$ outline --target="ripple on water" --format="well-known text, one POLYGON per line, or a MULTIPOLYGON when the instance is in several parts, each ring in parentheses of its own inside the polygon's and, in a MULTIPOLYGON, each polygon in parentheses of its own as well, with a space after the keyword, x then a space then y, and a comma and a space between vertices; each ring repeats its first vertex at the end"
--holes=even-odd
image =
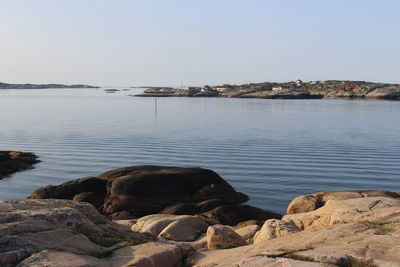
POLYGON ((102 96, 102 91, 91 93, 86 96, 90 101, 90 108, 82 101, 74 101, 80 98, 78 91, 63 92, 60 96, 48 91, 42 96, 40 90, 30 104, 19 94, 9 94, 6 99, 0 99, 0 145, 2 149, 31 151, 37 153, 42 161, 35 169, 18 173, 12 177, 0 181, 0 199, 11 199, 24 198, 38 187, 49 184, 59 184, 78 177, 92 176, 111 169, 130 165, 149 164, 176 166, 198 166, 214 170, 231 183, 236 189, 249 195, 251 204, 279 212, 284 212, 289 201, 298 195, 319 191, 355 189, 383 189, 400 191, 400 124, 392 123, 400 120, 400 102, 374 101, 333 101, 315 100, 311 101, 239 99, 196 99, 184 98, 158 99, 158 116, 154 122, 154 102, 147 99, 128 98, 123 95, 102 96), (25 108, 17 109, 22 103, 25 108))

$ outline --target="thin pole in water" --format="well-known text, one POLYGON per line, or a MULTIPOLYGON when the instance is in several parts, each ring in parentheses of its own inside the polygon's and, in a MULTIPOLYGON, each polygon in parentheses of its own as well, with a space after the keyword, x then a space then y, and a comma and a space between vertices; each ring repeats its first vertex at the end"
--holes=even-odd
POLYGON ((154 122, 156 126, 157 116, 157 98, 155 98, 155 115, 154 122))

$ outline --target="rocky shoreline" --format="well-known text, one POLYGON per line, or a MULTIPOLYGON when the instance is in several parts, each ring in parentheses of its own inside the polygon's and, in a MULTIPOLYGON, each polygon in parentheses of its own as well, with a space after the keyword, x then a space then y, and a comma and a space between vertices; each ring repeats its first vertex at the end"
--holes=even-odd
POLYGON ((33 165, 40 162, 35 154, 27 152, 11 151, 0 151, 0 180, 16 172, 33 168, 33 165))
POLYGON ((341 81, 333 80, 305 82, 298 80, 293 82, 278 83, 274 82, 254 83, 239 85, 225 85, 212 87, 208 86, 200 87, 190 87, 186 89, 158 88, 150 88, 143 93, 134 95, 140 97, 220 97, 243 98, 280 99, 317 99, 328 98, 351 99, 373 99, 400 100, 400 84, 375 83, 362 81, 341 81))
POLYGON ((94 266, 98 267, 107 266, 169 267, 190 266, 202 267, 217 266, 245 267, 262 266, 316 266, 367 266, 400 266, 400 192, 380 191, 344 191, 322 192, 299 196, 290 203, 286 215, 280 215, 243 204, 249 197, 236 191, 216 173, 207 169, 152 166, 135 166, 108 171, 96 177, 86 177, 56 186, 47 186, 34 191, 28 200, 0 201, 0 266, 94 266))

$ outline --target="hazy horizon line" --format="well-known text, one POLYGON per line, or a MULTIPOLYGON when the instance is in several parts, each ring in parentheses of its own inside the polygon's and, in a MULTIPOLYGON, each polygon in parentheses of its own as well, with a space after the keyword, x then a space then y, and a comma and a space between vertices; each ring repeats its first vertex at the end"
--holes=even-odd
POLYGON ((122 85, 122 84, 117 85, 101 84, 96 84, 81 82, 72 83, 70 82, 38 82, 40 83, 32 82, 8 82, 0 81, 0 83, 10 84, 14 85, 15 84, 27 85, 25 84, 40 85, 56 84, 67 85, 85 85, 103 87, 135 87, 139 88, 152 87, 168 87, 181 88, 201 86, 208 85, 212 86, 223 85, 242 85, 246 84, 269 83, 280 83, 293 82, 297 80, 302 80, 303 82, 324 81, 360 81, 373 83, 396 84, 400 84, 400 82, 373 81, 357 79, 320 79, 304 80, 297 78, 299 79, 285 80, 286 81, 280 80, 249 81, 241 82, 231 82, 213 83, 193 84, 189 83, 189 84, 184 83, 178 84, 172 84, 167 82, 165 83, 156 82, 155 84, 148 83, 148 84, 142 83, 144 84, 131 84, 127 85, 127 84, 122 85))

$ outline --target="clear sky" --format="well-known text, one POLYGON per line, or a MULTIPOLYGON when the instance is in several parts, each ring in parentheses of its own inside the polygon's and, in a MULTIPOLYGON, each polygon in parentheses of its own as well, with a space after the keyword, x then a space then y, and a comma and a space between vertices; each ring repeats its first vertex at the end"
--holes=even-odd
POLYGON ((0 81, 14 83, 83 83, 95 85, 133 86, 140 85, 193 85, 271 81, 345 79, 400 83, 400 0, 394 0, 192 0, 0 0, 0 81))

